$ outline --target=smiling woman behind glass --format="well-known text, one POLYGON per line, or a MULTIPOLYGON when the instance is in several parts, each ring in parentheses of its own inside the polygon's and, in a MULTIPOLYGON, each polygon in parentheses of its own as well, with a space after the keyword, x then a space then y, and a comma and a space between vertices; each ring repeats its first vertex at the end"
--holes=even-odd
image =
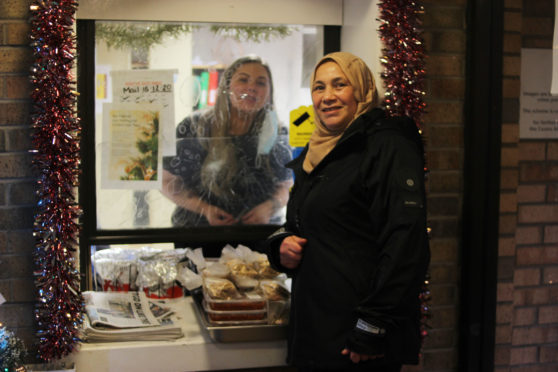
POLYGON ((259 57, 249 56, 238 59, 225 70, 220 82, 215 106, 196 112, 182 121, 177 128, 177 156, 165 158, 163 176, 163 194, 178 205, 172 216, 173 226, 194 226, 280 223, 281 217, 278 213, 288 200, 288 191, 292 183, 291 174, 284 166, 291 158, 290 148, 279 138, 277 117, 273 108, 273 83, 270 69, 259 57))

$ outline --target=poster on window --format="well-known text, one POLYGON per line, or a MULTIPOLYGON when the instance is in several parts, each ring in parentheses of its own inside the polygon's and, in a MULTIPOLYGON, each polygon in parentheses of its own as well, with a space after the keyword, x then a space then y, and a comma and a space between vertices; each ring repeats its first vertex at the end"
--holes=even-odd
POLYGON ((139 190, 160 189, 161 185, 162 156, 161 150, 160 122, 165 119, 165 112, 162 105, 142 103, 134 104, 104 104, 103 109, 103 135, 101 159, 103 165, 101 173, 101 187, 107 189, 130 189, 139 190))
POLYGON ((558 96, 551 95, 552 53, 551 49, 527 49, 522 49, 521 56, 521 69, 520 114, 519 121, 520 133, 520 138, 525 139, 545 139, 558 138, 558 96))
POLYGON ((140 104, 145 103, 158 104, 163 107, 165 120, 160 122, 160 129, 161 145, 160 150, 163 156, 172 156, 176 155, 175 135, 174 80, 178 70, 174 69, 167 70, 136 70, 114 71, 110 72, 113 99, 113 103, 131 103, 140 104))

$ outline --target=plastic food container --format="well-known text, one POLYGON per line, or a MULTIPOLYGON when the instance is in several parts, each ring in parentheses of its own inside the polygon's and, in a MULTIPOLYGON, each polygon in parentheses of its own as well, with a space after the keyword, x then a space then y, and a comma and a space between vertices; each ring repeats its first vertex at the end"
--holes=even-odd
POLYGON ((215 299, 210 297, 206 291, 203 291, 204 299, 207 305, 207 308, 211 310, 224 311, 241 311, 252 310, 267 311, 267 299, 260 294, 255 292, 249 292, 240 294, 233 299, 215 299))
POLYGON ((203 301, 203 308, 207 315, 209 321, 214 324, 223 325, 233 325, 254 324, 259 323, 263 324, 267 323, 267 313, 266 309, 262 310, 219 311, 210 309, 205 301, 203 301))

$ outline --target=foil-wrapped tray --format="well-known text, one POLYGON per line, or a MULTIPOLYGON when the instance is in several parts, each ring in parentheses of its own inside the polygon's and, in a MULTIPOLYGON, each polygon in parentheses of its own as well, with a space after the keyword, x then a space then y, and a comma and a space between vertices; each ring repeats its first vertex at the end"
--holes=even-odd
POLYGON ((228 343, 233 342, 245 342, 266 341, 286 339, 287 335, 287 325, 254 324, 232 325, 217 325, 211 324, 202 306, 203 296, 193 295, 194 308, 201 325, 206 329, 211 339, 216 342, 228 343))

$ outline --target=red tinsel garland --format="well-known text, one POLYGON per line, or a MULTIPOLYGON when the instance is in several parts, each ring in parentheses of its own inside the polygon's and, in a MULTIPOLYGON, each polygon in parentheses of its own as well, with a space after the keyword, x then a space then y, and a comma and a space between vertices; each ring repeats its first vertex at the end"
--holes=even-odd
MULTIPOLYGON (((384 47, 381 62, 384 67, 382 76, 386 90, 383 104, 389 115, 405 115, 411 117, 420 129, 423 125, 421 120, 426 107, 424 100, 425 55, 424 44, 421 34, 421 22, 418 16, 425 11, 418 1, 400 0, 383 0, 378 3, 380 16, 379 17, 380 24, 379 33, 384 47)), ((428 334, 429 327, 431 294, 429 288, 429 275, 424 282, 419 297, 421 304, 421 336, 423 340, 428 334)), ((428 173, 425 167, 425 175, 428 173)))
POLYGON ((384 46, 381 61, 384 67, 382 75, 386 89, 384 100, 385 107, 390 115, 406 115, 414 119, 420 128, 422 115, 426 107, 424 100, 424 81, 425 71, 424 66, 425 60, 424 43, 421 37, 421 23, 418 15, 423 13, 423 8, 417 1, 399 0, 385 0, 379 2, 380 18, 379 34, 384 46))
POLYGON ((37 242, 34 256, 35 266, 35 284, 38 290, 38 301, 35 311, 35 316, 38 326, 38 357, 45 361, 58 359, 74 351, 79 341, 78 334, 83 312, 83 301, 79 290, 80 276, 74 265, 73 253, 77 245, 76 236, 79 229, 77 220, 81 212, 75 200, 74 189, 77 185, 79 172, 79 145, 80 125, 75 110, 76 93, 73 88, 75 83, 71 70, 74 62, 74 43, 73 26, 77 2, 69 0, 47 1, 34 1, 31 6, 30 34, 34 60, 31 73, 33 106, 32 113, 34 166, 38 171, 38 202, 33 233, 37 242))

